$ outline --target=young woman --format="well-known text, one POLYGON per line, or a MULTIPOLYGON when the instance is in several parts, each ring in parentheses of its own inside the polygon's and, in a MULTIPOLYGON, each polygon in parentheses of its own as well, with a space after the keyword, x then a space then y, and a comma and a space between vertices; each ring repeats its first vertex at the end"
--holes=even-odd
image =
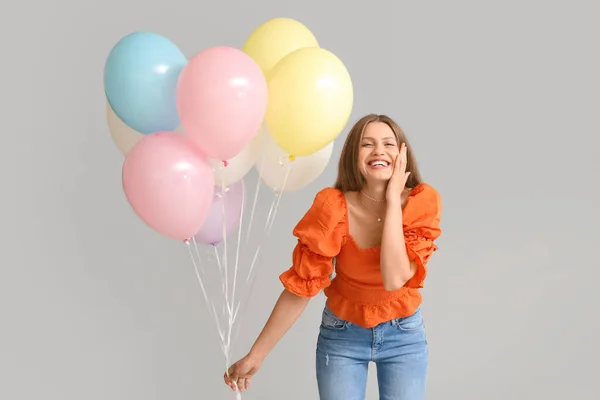
POLYGON ((323 290, 327 298, 317 342, 316 367, 319 396, 323 400, 365 400, 368 363, 376 364, 380 400, 419 400, 424 398, 428 365, 428 348, 420 306, 422 299, 419 289, 423 287, 429 258, 437 248, 433 241, 440 236, 441 199, 437 191, 421 179, 414 156, 403 132, 395 122, 385 115, 367 115, 358 121, 348 135, 339 162, 339 170, 335 187, 323 189, 317 194, 311 207, 292 232, 299 240, 293 252, 293 266, 279 276, 284 288, 264 328, 248 354, 230 367, 224 377, 225 383, 235 390, 245 390, 266 356, 302 313, 311 298, 323 290), (335 263, 335 278, 331 279, 335 263))

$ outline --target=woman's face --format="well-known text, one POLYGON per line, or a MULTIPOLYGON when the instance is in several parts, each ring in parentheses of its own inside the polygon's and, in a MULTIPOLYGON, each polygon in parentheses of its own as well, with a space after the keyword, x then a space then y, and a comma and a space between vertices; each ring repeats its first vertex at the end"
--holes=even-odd
POLYGON ((388 181, 392 175, 394 161, 399 152, 400 145, 397 141, 394 133, 390 127, 386 124, 381 122, 374 122, 368 124, 361 139, 359 151, 358 162, 359 169, 363 175, 367 182, 388 181))

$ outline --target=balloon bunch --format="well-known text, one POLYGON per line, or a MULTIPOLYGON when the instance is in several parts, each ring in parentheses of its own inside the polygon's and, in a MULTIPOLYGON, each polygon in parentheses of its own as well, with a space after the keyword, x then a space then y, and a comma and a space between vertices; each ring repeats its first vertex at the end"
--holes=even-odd
POLYGON ((201 51, 188 60, 181 50, 168 39, 152 32, 135 32, 124 37, 113 47, 106 61, 104 76, 109 130, 115 143, 126 157, 123 169, 123 189, 132 208, 146 224, 167 237, 186 240, 200 231, 216 198, 214 186, 231 185, 241 180, 255 166, 263 182, 274 191, 293 191, 305 187, 321 174, 330 160, 334 140, 346 125, 353 106, 353 88, 350 76, 343 63, 331 52, 320 47, 313 33, 303 23, 287 18, 274 18, 257 27, 248 37, 241 50, 225 46, 210 47, 201 51))
POLYGON ((274 18, 257 27, 249 36, 241 49, 227 46, 217 46, 204 49, 188 59, 173 42, 158 34, 150 32, 136 32, 123 37, 110 51, 104 69, 107 121, 113 141, 125 157, 122 172, 122 185, 127 200, 136 214, 151 228, 168 238, 197 242, 214 246, 225 240, 228 234, 240 225, 246 194, 244 178, 254 167, 263 183, 277 194, 301 189, 316 179, 324 170, 331 158, 334 141, 347 124, 353 105, 353 87, 349 72, 337 56, 320 46, 312 32, 304 24, 289 18, 274 18))

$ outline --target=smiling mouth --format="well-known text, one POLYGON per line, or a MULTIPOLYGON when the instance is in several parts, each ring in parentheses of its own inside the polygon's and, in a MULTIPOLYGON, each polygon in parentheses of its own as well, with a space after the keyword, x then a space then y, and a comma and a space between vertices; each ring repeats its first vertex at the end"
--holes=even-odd
POLYGON ((389 162, 382 160, 375 160, 368 163, 368 165, 372 168, 380 169, 381 168, 387 168, 390 164, 389 162))

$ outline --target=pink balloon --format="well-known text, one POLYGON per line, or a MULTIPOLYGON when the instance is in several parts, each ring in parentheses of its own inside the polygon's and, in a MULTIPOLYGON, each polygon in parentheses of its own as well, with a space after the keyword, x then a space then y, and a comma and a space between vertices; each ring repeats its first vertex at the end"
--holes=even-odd
POLYGON ((184 68, 179 77, 177 91, 177 106, 182 125, 186 133, 209 158, 220 160, 227 160, 238 154, 252 139, 259 129, 266 112, 268 96, 268 90, 266 80, 259 66, 250 56, 235 48, 224 46, 218 46, 203 50, 191 59, 184 68))
POLYGON ((143 137, 128 153, 123 166, 122 175, 123 188, 127 199, 134 211, 149 227, 170 238, 183 240, 192 237, 203 225, 212 203, 214 190, 214 172, 203 154, 185 136, 175 132, 157 132, 143 137))

